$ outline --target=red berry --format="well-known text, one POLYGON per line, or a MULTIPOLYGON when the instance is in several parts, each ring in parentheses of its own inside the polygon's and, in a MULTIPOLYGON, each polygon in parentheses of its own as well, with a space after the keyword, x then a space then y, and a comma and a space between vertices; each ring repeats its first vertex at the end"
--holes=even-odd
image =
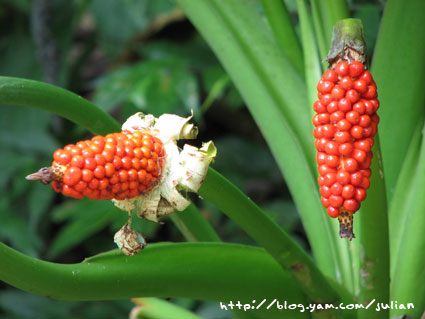
POLYGON ((351 143, 343 143, 345 144, 341 144, 338 149, 341 156, 349 156, 351 154, 353 147, 351 143))
POLYGON ((341 194, 343 190, 343 186, 339 183, 337 182, 335 183, 331 186, 330 191, 333 195, 341 195, 341 194))
POLYGON ((354 197, 355 193, 355 189, 353 185, 349 184, 347 185, 345 185, 342 190, 342 197, 345 199, 349 199, 354 197))
POLYGON ((356 124, 358 123, 360 119, 360 114, 355 111, 351 111, 346 114, 346 119, 352 124, 356 124))
POLYGON ((350 173, 344 170, 339 170, 337 173, 336 177, 339 184, 345 185, 349 183, 351 178, 350 173))
POLYGON ((339 109, 338 103, 337 101, 333 101, 331 102, 327 105, 327 109, 328 113, 332 113, 338 111, 339 109))
POLYGON ((361 94, 363 94, 367 92, 368 88, 366 82, 362 80, 358 80, 354 82, 354 89, 358 91, 361 94))
POLYGON ((337 131, 334 136, 334 141, 340 144, 348 142, 352 142, 351 141, 352 138, 349 132, 345 131, 337 131))
POLYGON ((336 72, 334 70, 330 69, 326 71, 325 71, 322 77, 322 80, 327 81, 336 82, 338 80, 338 76, 336 72))
POLYGON ((358 166, 358 165, 357 161, 352 158, 347 158, 343 160, 342 161, 342 168, 348 172, 354 172, 357 170, 358 166))
POLYGON ((327 212, 330 217, 334 218, 338 217, 340 213, 340 209, 335 207, 330 206, 328 207, 327 208, 327 212))
POLYGON ((345 76, 340 80, 339 85, 345 90, 349 90, 353 88, 354 83, 350 76, 345 76))
POLYGON ((351 110, 351 101, 346 98, 341 98, 338 102, 338 106, 340 111, 345 112, 347 112, 351 110))
POLYGON ((324 185, 320 187, 320 194, 325 197, 327 198, 332 194, 330 188, 330 187, 324 185))
POLYGON ((349 71, 349 64, 346 62, 341 62, 337 64, 335 68, 335 72, 340 76, 344 76, 348 75, 349 71))
POLYGON ((334 86, 334 83, 329 81, 323 81, 321 80, 317 86, 317 90, 321 93, 323 94, 330 93, 332 90, 334 86))
POLYGON ((360 186, 363 180, 363 174, 359 172, 355 172, 351 174, 350 183, 355 186, 360 186))
POLYGON ((346 119, 343 119, 339 121, 336 124, 338 129, 342 131, 347 131, 351 128, 352 124, 346 119))
POLYGON ((330 196, 329 197, 329 201, 330 205, 334 207, 338 207, 342 206, 343 202, 343 198, 340 196, 336 195, 332 195, 330 196))
POLYGON ((337 101, 345 96, 345 90, 338 86, 336 86, 332 89, 331 94, 332 98, 337 101))
POLYGON ((361 188, 356 188, 355 193, 355 199, 359 202, 364 201, 366 198, 366 193, 365 189, 361 188))
POLYGON ((335 111, 337 112, 333 112, 330 116, 330 123, 333 124, 334 124, 345 118, 345 116, 344 112, 340 111, 335 111))
POLYGON ((356 125, 352 127, 350 131, 352 137, 356 139, 361 139, 364 135, 364 130, 361 126, 357 125, 356 125))
POLYGON ((356 61, 354 61, 350 63, 349 68, 349 75, 354 78, 358 77, 359 76, 363 73, 364 69, 364 65, 360 62, 356 61))
POLYGON ((351 90, 348 90, 345 97, 352 103, 353 103, 357 102, 360 98, 360 94, 355 90, 353 89, 349 89, 351 90))
POLYGON ((330 155, 339 155, 338 146, 338 144, 334 142, 330 141, 325 145, 325 152, 330 155))
POLYGON ((359 203, 354 199, 348 199, 344 201, 343 205, 344 209, 345 209, 350 212, 353 213, 357 211, 359 207, 359 203))
POLYGON ((365 106, 363 102, 361 101, 358 102, 353 105, 353 111, 357 112, 359 115, 360 113, 360 115, 365 113, 365 106))

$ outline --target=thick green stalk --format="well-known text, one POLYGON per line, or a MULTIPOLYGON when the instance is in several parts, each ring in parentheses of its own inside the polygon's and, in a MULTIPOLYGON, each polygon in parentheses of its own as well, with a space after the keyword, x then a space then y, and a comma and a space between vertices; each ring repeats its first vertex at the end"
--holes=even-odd
MULTIPOLYGON (((310 105, 317 99, 317 89, 316 87, 322 73, 320 58, 316 43, 316 37, 315 37, 310 17, 305 0, 297 0, 298 12, 300 23, 303 49, 305 53, 304 58, 307 85, 310 105)), ((356 262, 355 254, 358 242, 356 240, 354 243, 345 241, 337 240, 336 243, 338 253, 340 268, 340 278, 338 278, 350 292, 354 293, 356 284, 356 271, 359 268, 356 262)), ((338 233, 338 225, 333 222, 332 227, 334 233, 338 233)), ((311 107, 311 118, 315 113, 312 107, 311 107)))
POLYGON ((121 131, 119 123, 106 113, 95 105, 86 100, 80 96, 59 87, 44 83, 31 80, 0 76, 0 104, 6 104, 36 107, 42 109, 55 113, 72 121, 89 130, 95 134, 104 134, 121 131))
MULTIPOLYGON (((0 280, 31 293, 56 299, 69 300, 106 300, 150 296, 184 298, 221 301, 238 300, 251 303, 253 299, 260 300, 266 298, 270 302, 275 298, 293 303, 308 303, 295 280, 280 267, 273 258, 262 249, 242 245, 213 243, 150 244, 142 253, 128 258, 117 251, 101 254, 77 264, 59 264, 42 261, 22 254, 0 243, 0 280)), ((277 313, 282 318, 282 312, 263 309, 263 318, 275 318, 277 313)), ((309 318, 309 313, 288 312, 288 318, 309 318)))
MULTIPOLYGON (((387 303, 389 299, 389 242, 388 229, 387 206, 385 186, 379 144, 379 137, 376 136, 373 151, 375 158, 372 162, 372 170, 371 183, 372 187, 368 191, 368 198, 362 205, 360 212, 355 215, 354 222, 359 221, 359 233, 360 271, 360 289, 359 300, 361 303, 368 304, 374 299, 383 303, 387 303)), ((344 19, 336 23, 332 35, 332 44, 327 59, 332 65, 348 58, 353 58, 361 63, 365 63, 366 48, 363 31, 363 25, 361 21, 357 19, 344 19)), ((360 309, 358 314, 359 318, 369 318, 372 310, 360 309)), ((374 314, 374 318, 388 318, 388 311, 383 310, 374 314)), ((351 236, 350 232, 347 232, 347 237, 351 236)))
POLYGON ((391 300, 395 300, 401 304, 413 303, 415 308, 410 310, 394 309, 390 312, 392 316, 410 315, 415 318, 419 318, 425 308, 425 273, 424 269, 425 261, 425 238, 423 234, 425 227, 425 198, 424 194, 425 186, 425 139, 422 135, 422 140, 419 157, 416 170, 410 191, 413 194, 408 194, 409 203, 406 211, 404 211, 405 217, 405 222, 398 226, 403 227, 401 230, 400 246, 395 257, 395 263, 391 285, 391 300))
POLYGON ((303 58, 303 53, 293 24, 292 23, 290 15, 284 2, 284 0, 262 0, 262 4, 269 23, 282 50, 288 57, 291 62, 300 75, 303 75, 304 71, 303 58))
MULTIPOLYGON (((364 202, 358 214, 360 221, 359 225, 360 257, 360 286, 359 303, 368 304, 374 299, 380 303, 389 303, 389 297, 390 268, 389 259, 388 214, 383 170, 379 144, 379 137, 375 135, 375 144, 372 150, 374 155, 371 167, 372 173, 370 180, 371 187, 368 191, 368 198, 364 202)), ((373 309, 360 309, 358 313, 358 319, 366 318, 387 319, 389 314, 389 310, 382 310, 378 312, 373 309)))
POLYGON ((377 84, 381 107, 378 113, 381 118, 379 126, 381 141, 383 161, 387 192, 387 198, 391 201, 398 176, 418 119, 425 115, 425 91, 423 87, 425 80, 425 26, 423 16, 425 9, 425 1, 421 0, 406 1, 402 0, 388 0, 386 5, 379 32, 372 63, 372 73, 377 84))
POLYGON ((242 95, 258 125, 265 137, 288 184, 300 214, 319 267, 325 274, 337 278, 340 271, 338 252, 336 246, 337 235, 331 231, 331 221, 327 216, 321 204, 315 179, 314 152, 311 130, 309 105, 305 96, 305 87, 299 85, 296 75, 280 53, 278 48, 264 29, 254 8, 244 1, 201 1, 179 0, 179 4, 213 49, 242 95), (303 134, 298 136, 298 130, 292 129, 293 117, 282 114, 282 107, 299 115, 295 122, 302 127, 303 134), (309 156, 304 155, 307 148, 309 156))

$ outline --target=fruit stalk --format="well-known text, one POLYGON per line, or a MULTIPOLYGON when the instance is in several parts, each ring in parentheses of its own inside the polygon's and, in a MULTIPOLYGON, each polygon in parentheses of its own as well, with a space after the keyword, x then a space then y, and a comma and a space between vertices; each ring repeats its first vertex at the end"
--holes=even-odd
POLYGON ((319 172, 318 182, 320 187, 321 200, 330 217, 338 218, 340 225, 340 237, 351 239, 355 237, 353 230, 353 216, 360 207, 360 203, 366 199, 366 191, 370 185, 369 179, 371 174, 370 166, 373 155, 371 150, 379 121, 379 117, 376 113, 379 107, 376 84, 366 65, 366 50, 362 22, 357 19, 346 19, 338 22, 334 27, 331 46, 327 59, 329 63, 329 68, 322 76, 317 86, 318 94, 318 100, 312 105, 316 113, 313 118, 315 143, 317 154, 316 158, 319 172))

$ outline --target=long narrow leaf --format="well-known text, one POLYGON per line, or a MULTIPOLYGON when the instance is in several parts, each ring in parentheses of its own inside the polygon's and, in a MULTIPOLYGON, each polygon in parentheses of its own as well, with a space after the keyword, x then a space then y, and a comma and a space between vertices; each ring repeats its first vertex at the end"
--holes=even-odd
POLYGON ((404 228, 401 231, 400 246, 395 257, 395 265, 391 285, 391 299, 404 304, 413 303, 416 308, 407 310, 401 309, 392 309, 391 315, 410 315, 415 318, 419 318, 422 314, 422 310, 425 309, 425 273, 424 269, 425 261, 425 237, 422 235, 425 228, 425 198, 424 194, 425 184, 425 139, 422 135, 422 142, 417 167, 411 189, 412 195, 408 197, 409 201, 408 209, 405 213, 405 222, 399 226, 404 228))
POLYGON ((274 32, 275 36, 283 51, 287 56, 298 72, 299 74, 303 75, 304 71, 303 58, 303 52, 302 50, 288 11, 283 0, 262 0, 262 4, 270 25, 274 32))
POLYGON ((402 0, 388 0, 381 23, 372 63, 372 72, 376 80, 381 107, 379 113, 381 120, 379 126, 385 177, 387 189, 387 198, 391 201, 398 176, 418 119, 425 115, 425 91, 423 87, 425 80, 425 27, 423 16, 425 9, 425 1, 421 0, 406 1, 402 0))
POLYGON ((64 117, 74 122, 96 134, 106 134, 112 132, 120 131, 120 124, 109 115, 93 104, 79 96, 67 90, 48 84, 31 80, 0 76, 0 104, 6 104, 28 106, 32 106, 52 112, 64 117))
POLYGON ((415 188, 414 190, 415 185, 414 181, 417 174, 421 174, 418 168, 418 164, 422 134, 424 123, 423 119, 421 119, 418 124, 405 159, 396 186, 393 199, 391 202, 389 213, 389 225, 391 260, 391 278, 397 276, 395 271, 401 245, 402 235, 406 229, 406 224, 409 218, 409 214, 416 209, 413 205, 414 204, 415 188))

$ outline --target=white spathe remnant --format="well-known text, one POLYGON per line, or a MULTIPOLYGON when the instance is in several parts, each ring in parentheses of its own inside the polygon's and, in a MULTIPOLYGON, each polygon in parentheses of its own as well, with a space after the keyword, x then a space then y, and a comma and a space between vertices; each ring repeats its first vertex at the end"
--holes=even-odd
POLYGON ((130 256, 136 255, 138 253, 146 246, 146 241, 144 237, 138 232, 133 230, 130 226, 130 218, 129 222, 124 225, 114 236, 114 241, 117 245, 121 251, 123 251, 125 255, 130 256))
MULTIPOLYGON (((163 143, 165 154, 165 158, 159 183, 147 193, 143 193, 136 197, 131 199, 119 200, 113 200, 114 204, 121 209, 131 213, 134 209, 139 217, 158 223, 160 217, 173 213, 175 209, 179 211, 184 210, 191 202, 180 192, 197 192, 204 181, 209 165, 216 156, 216 149, 212 141, 202 144, 204 145, 200 148, 185 144, 181 152, 175 142, 180 139, 192 139, 196 138, 198 131, 197 127, 192 124, 188 123, 194 115, 184 118, 171 114, 165 114, 157 118, 150 114, 146 115, 140 112, 129 117, 122 127, 122 130, 135 131, 149 131, 149 133, 159 138, 163 143)), ((117 242, 118 247, 127 247, 121 243, 117 242)), ((124 250, 120 248, 126 254, 131 252, 127 249, 124 250)))

